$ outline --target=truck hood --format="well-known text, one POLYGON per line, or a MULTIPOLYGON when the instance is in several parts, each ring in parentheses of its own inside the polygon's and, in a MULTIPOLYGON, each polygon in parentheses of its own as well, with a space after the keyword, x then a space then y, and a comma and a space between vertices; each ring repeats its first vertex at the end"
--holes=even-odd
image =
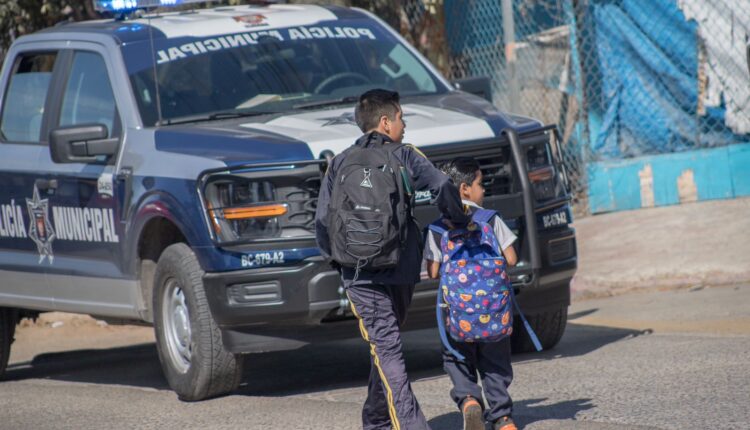
POLYGON ((250 129, 232 122, 221 122, 223 123, 199 124, 160 128, 155 133, 156 150, 195 156, 217 160, 229 166, 252 163, 265 163, 307 160, 314 158, 308 145, 304 142, 268 131, 250 129))
MULTIPOLYGON (((354 121, 354 107, 339 108, 341 109, 310 111, 277 117, 263 123, 246 123, 241 126, 255 132, 268 132, 284 136, 307 143, 313 155, 317 158, 322 151, 329 150, 336 154, 351 146, 356 139, 363 134, 354 121)), ((448 143, 485 139, 495 137, 496 133, 483 115, 474 116, 469 113, 446 107, 441 107, 417 101, 402 104, 403 116, 406 125, 404 142, 420 146, 438 145, 448 143)))
MULTIPOLYGON (((286 113, 262 120, 258 118, 160 128, 156 132, 156 146, 158 150, 174 152, 216 159, 230 166, 239 164, 294 161, 319 158, 322 151, 329 150, 336 154, 350 146, 362 134, 354 121, 354 109, 350 106, 344 108, 286 113)), ((420 147, 488 139, 498 136, 505 127, 512 127, 519 131, 540 125, 537 121, 522 117, 504 115, 484 100, 459 92, 453 92, 438 96, 424 96, 410 99, 402 104, 406 126, 404 142, 420 147)))

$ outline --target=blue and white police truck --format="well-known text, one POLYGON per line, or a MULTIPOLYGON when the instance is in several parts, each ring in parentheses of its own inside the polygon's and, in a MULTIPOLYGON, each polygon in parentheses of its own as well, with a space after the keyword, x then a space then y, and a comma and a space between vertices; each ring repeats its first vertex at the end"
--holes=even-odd
MULTIPOLYGON (((407 141, 419 147, 435 163, 462 155, 475 155, 484 174, 485 206, 498 210, 519 237, 520 264, 510 272, 522 306, 546 348, 554 346, 564 332, 577 253, 566 177, 555 128, 532 119, 500 112, 490 102, 470 92, 488 92, 488 79, 476 79, 451 83, 397 33, 368 11, 331 6, 272 5, 224 7, 167 12, 147 8, 164 3, 186 3, 179 0, 98 0, 97 7, 116 12, 116 19, 62 24, 16 40, 5 57, 0 80, 0 375, 5 369, 17 322, 45 311, 77 312, 114 322, 153 324, 161 364, 170 386, 183 400, 199 400, 229 392, 239 385, 246 353, 289 349, 358 333, 340 289, 339 276, 320 255, 315 243, 313 219, 325 161, 351 144, 361 134, 353 121, 353 107, 359 93, 378 87, 396 90, 402 95, 407 141)), ((418 285, 408 321, 412 329, 434 325, 435 280, 418 285)), ((438 215, 423 191, 414 212, 424 226, 438 215)), ((515 330, 515 350, 532 349, 524 330, 515 330)))

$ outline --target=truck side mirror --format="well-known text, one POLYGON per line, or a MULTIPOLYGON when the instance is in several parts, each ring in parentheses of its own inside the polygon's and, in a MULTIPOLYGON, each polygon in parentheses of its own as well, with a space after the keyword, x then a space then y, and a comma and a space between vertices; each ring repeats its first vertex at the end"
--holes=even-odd
POLYGON ((61 127, 51 130, 49 137, 51 158, 56 163, 90 163, 100 161, 99 156, 112 156, 118 151, 119 137, 107 138, 109 133, 106 124, 87 124, 61 127))
POLYGON ((486 99, 492 104, 492 97, 491 82, 489 76, 479 76, 481 77, 476 77, 461 79, 453 81, 452 83, 456 89, 476 95, 486 99))

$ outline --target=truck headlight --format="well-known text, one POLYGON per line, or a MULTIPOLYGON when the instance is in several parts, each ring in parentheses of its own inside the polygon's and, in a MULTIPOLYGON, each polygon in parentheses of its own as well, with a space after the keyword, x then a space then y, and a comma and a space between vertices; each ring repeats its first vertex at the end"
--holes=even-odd
POLYGON ((274 186, 270 181, 256 180, 249 180, 242 178, 221 179, 210 182, 205 189, 206 208, 208 212, 208 217, 217 239, 221 242, 231 242, 242 241, 279 236, 281 231, 279 218, 288 212, 288 204, 276 202, 276 191, 274 186))

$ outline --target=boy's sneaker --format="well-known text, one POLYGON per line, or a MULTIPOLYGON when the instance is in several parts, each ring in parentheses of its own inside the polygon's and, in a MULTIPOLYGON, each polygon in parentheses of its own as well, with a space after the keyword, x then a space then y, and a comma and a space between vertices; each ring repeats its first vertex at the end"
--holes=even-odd
POLYGON ((463 416, 464 430, 485 430, 482 407, 479 402, 472 397, 467 397, 465 401, 463 402, 461 410, 463 416))
POLYGON ((504 416, 494 423, 493 430, 518 430, 511 417, 509 416, 504 416))

